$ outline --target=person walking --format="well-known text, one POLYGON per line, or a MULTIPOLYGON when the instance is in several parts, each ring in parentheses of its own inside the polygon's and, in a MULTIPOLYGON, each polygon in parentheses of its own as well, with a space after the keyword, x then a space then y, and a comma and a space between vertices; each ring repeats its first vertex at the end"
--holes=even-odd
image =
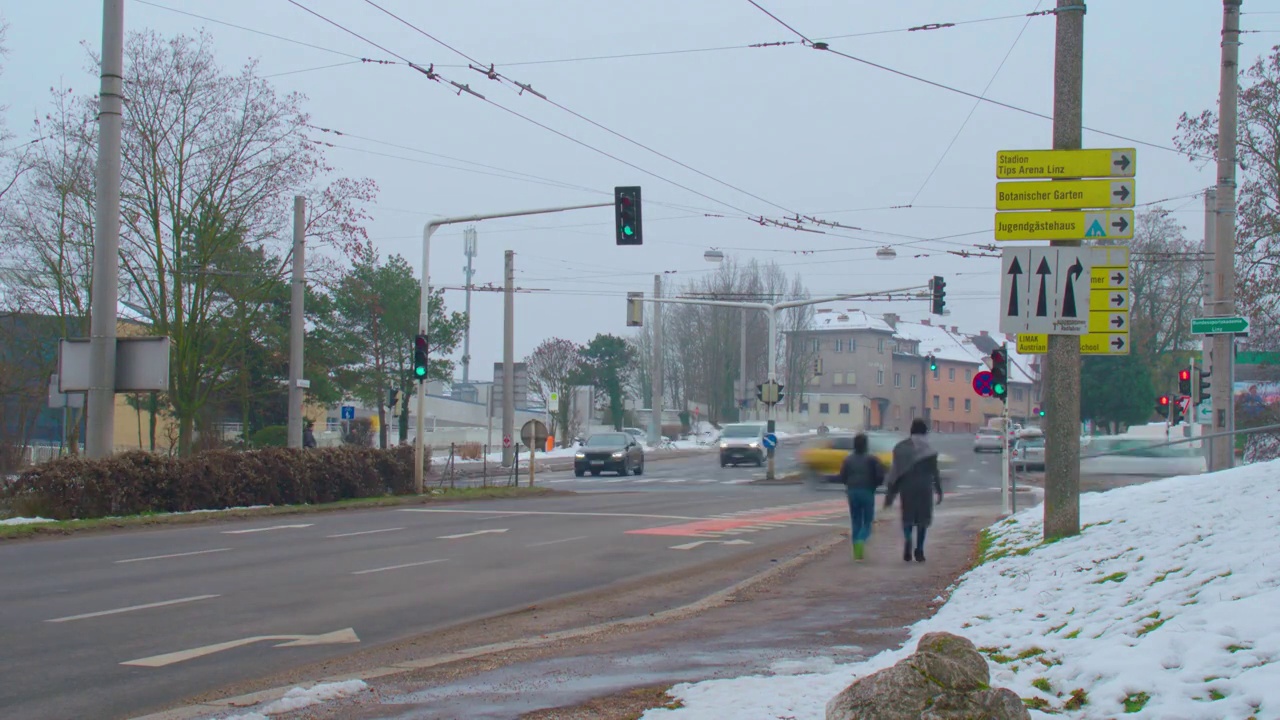
POLYGON ((309 421, 304 425, 303 442, 303 448, 316 448, 317 444, 313 429, 313 422, 309 421))
POLYGON ((910 436, 894 447, 885 502, 885 508, 891 507, 896 497, 901 495, 901 514, 904 539, 904 561, 926 561, 924 552, 926 532, 932 521, 935 492, 937 504, 941 504, 943 500, 937 451, 930 446, 925 437, 929 429, 923 419, 914 419, 910 428, 910 436), (912 539, 913 529, 915 534, 914 554, 912 539))
POLYGON ((853 452, 846 456, 842 463, 840 474, 841 481, 845 485, 851 520, 851 537, 854 560, 863 560, 865 544, 870 535, 874 518, 875 494, 877 488, 882 485, 885 477, 885 469, 879 459, 868 453, 868 440, 866 434, 858 433, 853 439, 853 452))

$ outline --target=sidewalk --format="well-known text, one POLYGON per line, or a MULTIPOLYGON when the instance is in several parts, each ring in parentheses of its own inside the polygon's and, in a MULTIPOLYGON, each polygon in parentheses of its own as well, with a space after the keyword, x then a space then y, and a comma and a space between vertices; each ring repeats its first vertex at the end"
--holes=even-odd
POLYGON ((665 705, 664 689, 677 682, 757 674, 785 674, 812 671, 862 659, 903 642, 907 626, 932 613, 953 581, 970 567, 978 532, 996 520, 996 509, 988 503, 958 498, 943 506, 929 534, 926 563, 903 563, 896 510, 881 514, 868 547, 868 560, 854 564, 846 538, 813 560, 739 593, 730 603, 690 617, 636 631, 624 631, 505 658, 494 657, 469 668, 438 667, 426 672, 368 680, 370 691, 323 708, 309 707, 306 718, 414 718, 425 720, 451 718, 549 720, 610 720, 635 717, 646 708, 665 705))

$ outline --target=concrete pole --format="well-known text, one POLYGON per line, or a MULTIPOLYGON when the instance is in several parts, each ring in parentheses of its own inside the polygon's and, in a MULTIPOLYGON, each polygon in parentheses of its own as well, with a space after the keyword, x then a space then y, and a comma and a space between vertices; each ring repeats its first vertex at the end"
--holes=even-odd
MULTIPOLYGON (((776 327, 779 308, 771 307, 768 312, 768 337, 767 350, 768 382, 773 383, 777 381, 776 366, 776 327)), ((771 434, 776 432, 776 403, 767 405, 767 432, 771 434)), ((768 458, 767 462, 766 479, 770 481, 775 480, 775 449, 770 449, 767 454, 768 458)))
POLYGON ((476 237, 476 231, 474 227, 469 227, 464 230, 464 252, 467 258, 467 264, 464 270, 465 274, 465 312, 464 343, 462 362, 462 382, 465 384, 469 383, 469 372, 471 360, 470 349, 471 327, 471 307, 472 283, 474 274, 473 267, 473 261, 477 254, 476 237))
POLYGON ((514 251, 506 250, 505 255, 504 322, 503 381, 503 402, 502 433, 504 438, 511 438, 510 448, 504 442, 503 459, 503 467, 511 467, 513 460, 513 449, 518 439, 514 437, 514 416, 515 412, 514 393, 514 251))
POLYGON ((99 148, 96 167, 96 200, 91 302, 90 353, 90 369, 85 447, 88 458, 109 457, 114 449, 115 381, 119 263, 118 254, 120 220, 121 142, 123 114, 123 76, 124 0, 104 0, 99 117, 99 148))
MULTIPOLYGON (((654 303, 653 309, 651 391, 651 416, 648 431, 648 441, 650 446, 657 447, 660 441, 661 435, 663 401, 663 370, 664 366, 662 348, 662 303, 654 303)), ((658 273, 654 278, 654 298, 662 298, 662 276, 658 273)))
MULTIPOLYGON (((1215 249, 1217 197, 1216 186, 1205 191, 1205 209, 1203 246, 1204 256, 1202 286, 1203 316, 1213 316, 1214 268, 1213 256, 1215 249)), ((1202 340, 1202 372, 1212 375, 1213 369, 1213 336, 1205 335, 1202 340)), ((1217 438, 1210 437, 1203 442, 1207 469, 1211 472, 1222 469, 1215 467, 1214 446, 1218 443, 1217 438)), ((1216 426, 1213 420, 1217 413, 1212 413, 1205 432, 1210 435, 1216 426)), ((1212 378, 1209 402, 1212 410, 1212 378)))
MULTIPOLYGON (((1077 535, 1080 531, 1079 483, 1080 429, 1080 362, 1079 339, 1075 336, 1050 334, 1048 338, 1048 350, 1046 358, 1046 403, 1048 410, 1044 425, 1046 445, 1044 531, 1045 539, 1077 535)), ((1082 126, 1083 40, 1084 0, 1057 0, 1054 89, 1053 144, 1055 150, 1081 148, 1082 126)), ((1053 241, 1054 246, 1080 246, 1080 241, 1053 241)))
POLYGON ((290 351, 289 371, 288 448, 303 448, 303 409, 305 393, 299 382, 303 379, 304 354, 305 242, 306 200, 301 196, 294 196, 293 257, 291 299, 290 351))
MULTIPOLYGON (((425 463, 425 430, 424 423, 426 412, 425 403, 426 379, 417 381, 416 386, 415 411, 415 488, 416 493, 421 494, 424 489, 425 463)), ((424 225, 422 272, 420 292, 420 308, 419 333, 429 337, 430 325, 429 304, 431 295, 429 270, 430 240, 438 226, 431 223, 424 225)))
MULTIPOLYGON (((1217 177, 1217 200, 1213 260, 1214 265, 1211 316, 1233 316, 1235 312, 1235 273, 1234 262, 1236 211, 1237 119, 1239 30, 1241 0, 1223 0, 1223 19, 1221 49, 1219 131, 1217 177)), ((1233 400, 1234 358, 1234 335, 1213 335, 1214 378, 1210 387, 1213 411, 1213 428, 1215 432, 1234 432, 1233 400)), ((1234 435, 1214 443, 1211 467, 1216 470, 1231 468, 1234 462, 1234 435)))
POLYGON ((742 308, 741 314, 740 354, 739 373, 739 405, 741 409, 738 416, 745 419, 746 404, 750 396, 749 391, 749 385, 746 374, 747 363, 746 358, 747 344, 748 308, 742 308))

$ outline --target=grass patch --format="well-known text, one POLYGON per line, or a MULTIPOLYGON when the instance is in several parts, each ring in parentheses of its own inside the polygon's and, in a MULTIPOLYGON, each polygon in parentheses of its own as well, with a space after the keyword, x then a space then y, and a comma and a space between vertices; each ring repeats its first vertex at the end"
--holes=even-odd
POLYGON ((1077 688, 1071 692, 1070 696, 1063 705, 1064 709, 1069 710, 1077 710, 1082 708, 1088 701, 1087 692, 1081 688, 1077 688))
POLYGON ((1167 622, 1169 618, 1161 618, 1159 610, 1144 616, 1144 619, 1152 620, 1152 622, 1144 624, 1142 628, 1138 631, 1137 636, 1141 637, 1157 629, 1167 622))
POLYGON ((1049 702, 1039 697, 1033 697, 1031 698, 1023 698, 1024 705, 1028 708, 1043 711, 1047 710, 1049 706, 1049 702))
POLYGON ((1093 527, 1098 527, 1107 525, 1113 522, 1111 519, 1103 521, 1092 523, 1088 523, 1082 526, 1081 530, 1083 531, 1093 527))
POLYGON ((1183 569, 1182 567, 1178 567, 1164 572, 1160 574, 1152 581, 1151 585, 1153 585, 1165 581, 1168 576, 1175 573, 1182 571, 1183 569))
POLYGON ((1234 654, 1241 651, 1246 650, 1252 649, 1252 646, 1246 645, 1241 645, 1233 644, 1226 647, 1225 649, 1229 652, 1234 654))
POLYGON ((1138 692, 1127 696, 1123 702, 1126 713, 1136 713, 1141 711, 1150 700, 1149 694, 1145 692, 1138 692))
POLYGON ((990 528, 983 528, 979 533, 976 547, 977 565, 984 564, 990 558, 995 542, 995 535, 991 532, 990 528))
POLYGON ((1052 694, 1052 687, 1048 679, 1040 676, 1032 681, 1032 686, 1041 691, 1047 694, 1052 694))
POLYGON ((1069 633, 1064 636, 1064 638, 1069 639, 1074 639, 1078 638, 1081 633, 1081 629, 1076 629, 1069 633))
POLYGON ((545 487, 515 487, 504 486, 484 488, 430 489, 426 494, 352 499, 313 505, 287 505, 259 508, 179 514, 167 513, 154 513, 112 518, 99 518, 18 525, 0 526, 0 541, 51 535, 66 535, 83 532, 106 531, 163 525, 186 525, 249 518, 308 514, 346 510, 417 505, 446 502, 547 496, 567 493, 545 487))
POLYGON ((1209 696, 1212 701, 1218 701, 1223 699, 1227 696, 1220 691, 1216 689, 1210 689, 1209 696))
POLYGON ((1120 571, 1111 574, 1094 582, 1094 584, 1102 584, 1108 582, 1121 582, 1127 578, 1127 572, 1120 571))
POLYGON ((1000 648, 986 647, 988 648, 979 648, 980 652, 988 656, 991 661, 1000 664, 1007 664, 1015 660, 1013 656, 1005 655, 1000 648))
POLYGON ((1046 653, 1045 650, 1034 646, 1019 653, 1016 657, 1016 659, 1021 660, 1037 657, 1046 653))
POLYGON ((1067 626, 1068 623, 1065 622, 1060 625, 1050 628, 1047 634, 1050 633, 1054 633, 1058 632, 1067 626))

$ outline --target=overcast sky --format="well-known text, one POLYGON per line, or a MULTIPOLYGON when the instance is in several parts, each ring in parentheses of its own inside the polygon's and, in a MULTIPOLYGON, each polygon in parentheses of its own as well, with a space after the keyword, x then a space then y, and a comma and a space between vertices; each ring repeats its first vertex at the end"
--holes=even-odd
MULTIPOLYGON (((379 4, 456 49, 545 94, 564 107, 717 179, 702 177, 546 103, 466 68, 466 59, 359 0, 302 0, 298 2, 393 51, 483 93, 489 100, 636 166, 637 170, 403 66, 363 64, 350 58, 395 59, 284 0, 128 0, 125 27, 173 34, 208 29, 222 63, 232 69, 255 57, 278 88, 302 92, 315 124, 403 148, 345 137, 328 157, 343 175, 373 178, 381 188, 369 233, 383 254, 399 253, 420 268, 422 224, 431 217, 610 201, 615 184, 643 186, 645 245, 615 247, 610 208, 480 224, 475 282, 501 284, 503 250, 516 251, 517 285, 550 291, 519 295, 516 304, 516 359, 550 336, 584 342, 599 331, 625 334, 625 292, 651 291, 655 272, 679 283, 715 269, 701 257, 712 246, 741 259, 775 260, 819 295, 924 284, 935 273, 947 277, 950 323, 971 331, 997 328, 998 259, 960 259, 945 252, 991 242, 996 150, 1050 146, 1050 121, 967 97, 799 44, 744 49, 748 45, 798 39, 745 0, 650 0, 646 2, 468 0, 464 2, 379 0, 379 4), (758 226, 744 216, 785 217, 797 211, 860 228, 823 235, 758 226), (526 181, 419 150, 553 180, 573 187, 526 181), (319 46, 330 52, 179 14, 172 8, 319 46), (876 261, 875 249, 896 245, 896 261, 876 261), (613 59, 583 57, 730 48, 613 59)), ((1053 0, 841 2, 834 0, 764 0, 760 3, 801 32, 857 57, 1036 112, 1052 113, 1053 16, 1024 17, 1053 0), (905 28, 950 21, 956 27, 911 31, 905 28)), ((1180 113, 1217 107, 1221 3, 1204 0, 1094 0, 1086 15, 1084 125, 1168 148, 1180 113)), ((10 128, 24 136, 54 85, 95 92, 82 42, 99 49, 102 4, 95 0, 0 0, 0 13, 9 24, 9 54, 0 86, 10 128)), ((1137 202, 1164 200, 1193 239, 1202 238, 1202 199, 1190 197, 1212 183, 1214 174, 1167 150, 1138 144, 1137 202)), ((491 379, 491 363, 501 359, 501 294, 473 295, 473 379, 491 379)), ((463 283, 462 226, 438 232, 431 256, 433 285, 463 283)), ((1246 30, 1280 30, 1280 1, 1248 0, 1241 25, 1246 30)), ((862 304, 871 313, 894 310, 910 320, 929 316, 926 302, 862 304)), ((1264 54, 1280 34, 1245 34, 1242 66, 1264 54)), ((1085 147, 1128 147, 1133 143, 1085 131, 1085 147)), ((462 292, 448 292, 450 309, 462 309, 462 292)))

